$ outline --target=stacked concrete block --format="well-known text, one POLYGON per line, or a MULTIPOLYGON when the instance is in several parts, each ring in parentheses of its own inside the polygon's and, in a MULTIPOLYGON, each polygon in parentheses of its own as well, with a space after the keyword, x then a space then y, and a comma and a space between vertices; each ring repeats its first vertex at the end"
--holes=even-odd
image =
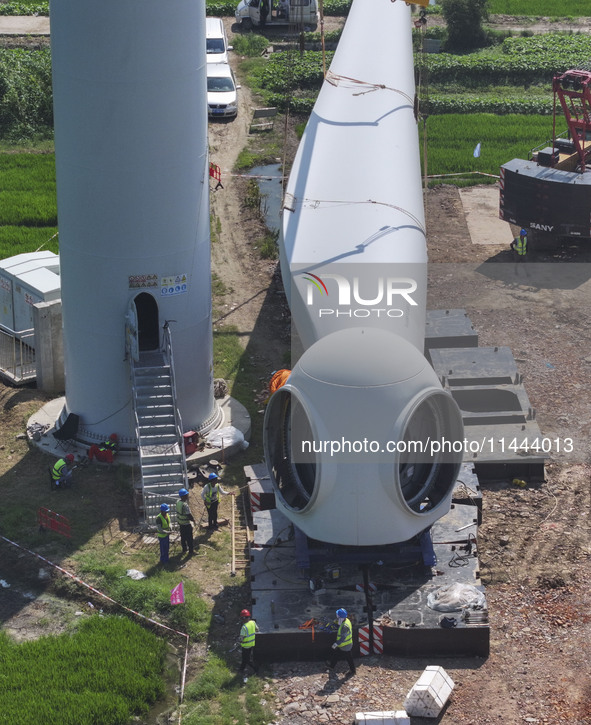
POLYGON ((410 725, 410 718, 404 710, 397 711, 385 711, 358 713, 356 714, 355 725, 410 725))
POLYGON ((454 683, 441 666, 428 666, 408 694, 404 702, 405 709, 410 716, 437 718, 446 703, 454 687, 454 683))

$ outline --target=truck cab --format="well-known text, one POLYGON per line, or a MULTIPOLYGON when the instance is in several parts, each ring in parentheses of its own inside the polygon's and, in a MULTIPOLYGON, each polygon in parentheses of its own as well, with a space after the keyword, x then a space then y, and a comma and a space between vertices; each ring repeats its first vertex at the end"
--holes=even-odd
POLYGON ((268 13, 263 23, 261 17, 261 0, 241 0, 236 9, 235 16, 237 21, 244 29, 283 26, 295 26, 299 29, 312 31, 316 29, 319 23, 318 0, 267 0, 268 13))

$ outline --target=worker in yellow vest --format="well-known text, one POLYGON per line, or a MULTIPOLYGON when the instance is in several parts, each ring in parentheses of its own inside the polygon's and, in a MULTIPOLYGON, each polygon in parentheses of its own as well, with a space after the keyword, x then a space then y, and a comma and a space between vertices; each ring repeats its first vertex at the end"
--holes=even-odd
POLYGON ((525 261, 527 253, 527 230, 523 228, 520 231, 520 235, 514 239, 510 245, 510 248, 516 253, 518 261, 525 261))
POLYGON ((352 626, 345 609, 341 608, 336 611, 338 626, 336 640, 332 647, 333 651, 326 663, 330 670, 334 671, 340 652, 345 658, 349 666, 348 676, 352 676, 356 674, 356 669, 352 654, 353 640, 353 633, 352 626))
POLYGON ((91 445, 88 452, 88 457, 91 462, 94 456, 99 461, 112 465, 114 460, 114 456, 118 449, 118 436, 116 433, 112 433, 107 440, 106 440, 99 445, 95 444, 91 445))
POLYGON ((248 679, 246 675, 246 667, 250 666, 253 670, 255 674, 258 674, 258 668, 254 661, 255 638, 259 630, 255 621, 251 618, 251 614, 249 610, 243 609, 240 615, 243 621, 240 632, 239 638, 239 642, 241 646, 242 656, 240 671, 243 675, 243 680, 245 684, 248 679))
POLYGON ((219 529, 218 522, 218 510, 220 495, 235 495, 224 490, 219 481, 219 477, 213 472, 209 474, 208 480, 202 490, 201 495, 206 507, 208 514, 208 529, 219 529))
POLYGON ((160 548, 160 563, 168 563, 169 559, 169 551, 171 526, 171 522, 169 512, 170 509, 168 504, 162 503, 160 507, 160 512, 156 518, 157 537, 158 537, 160 548))
POLYGON ((188 553, 189 556, 193 556, 194 552, 193 531, 191 522, 195 522, 189 506, 189 491, 183 487, 178 491, 179 499, 176 503, 177 520, 179 527, 182 551, 184 553, 188 553))
POLYGON ((51 476, 53 481, 53 485, 57 488, 67 486, 71 484, 72 476, 72 472, 74 465, 75 457, 71 454, 69 454, 58 460, 53 467, 51 471, 51 476))

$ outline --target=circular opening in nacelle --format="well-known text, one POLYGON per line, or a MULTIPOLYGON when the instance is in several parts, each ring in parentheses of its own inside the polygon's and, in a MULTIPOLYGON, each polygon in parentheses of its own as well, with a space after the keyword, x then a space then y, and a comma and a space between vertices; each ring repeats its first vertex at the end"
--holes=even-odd
POLYGON ((265 418, 264 442, 265 454, 272 482, 278 494, 286 506, 297 511, 304 509, 310 501, 315 491, 317 462, 313 447, 315 439, 310 421, 302 404, 290 390, 282 389, 274 394, 269 402, 265 418))
POLYGON ((452 397, 442 392, 433 394, 421 401, 408 418, 399 449, 397 479, 406 504, 416 513, 425 513, 432 510, 445 498, 454 485, 461 465, 463 449, 457 445, 462 443, 463 429, 460 410, 452 397))

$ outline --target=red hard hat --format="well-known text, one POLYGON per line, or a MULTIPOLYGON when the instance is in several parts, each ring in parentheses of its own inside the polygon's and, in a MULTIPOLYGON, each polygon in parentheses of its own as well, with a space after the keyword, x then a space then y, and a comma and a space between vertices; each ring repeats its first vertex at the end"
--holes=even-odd
POLYGON ((250 617, 251 615, 250 611, 246 609, 243 609, 240 614, 241 617, 250 617))
POLYGON ((65 456, 66 461, 68 461, 73 462, 75 459, 74 455, 70 454, 69 454, 65 456))
POLYGON ((111 438, 109 439, 115 441, 119 438, 118 437, 116 433, 112 433, 109 438, 111 438))

